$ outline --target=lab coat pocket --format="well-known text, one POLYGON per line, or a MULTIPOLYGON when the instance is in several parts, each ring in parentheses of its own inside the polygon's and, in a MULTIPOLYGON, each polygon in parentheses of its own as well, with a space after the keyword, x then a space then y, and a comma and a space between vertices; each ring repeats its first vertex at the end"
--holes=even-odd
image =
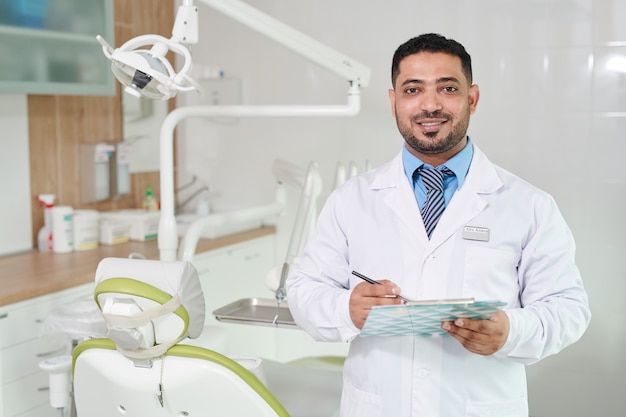
POLYGON ((503 402, 478 402, 468 403, 466 407, 465 417, 528 417, 528 407, 526 397, 503 402))
POLYGON ((381 417, 380 400, 380 396, 360 390, 347 381, 344 380, 340 411, 340 417, 381 417))
POLYGON ((513 303, 518 297, 519 289, 517 273, 517 268, 520 257, 519 253, 496 249, 470 246, 466 248, 464 271, 464 296, 474 298, 478 300, 498 300, 513 303))

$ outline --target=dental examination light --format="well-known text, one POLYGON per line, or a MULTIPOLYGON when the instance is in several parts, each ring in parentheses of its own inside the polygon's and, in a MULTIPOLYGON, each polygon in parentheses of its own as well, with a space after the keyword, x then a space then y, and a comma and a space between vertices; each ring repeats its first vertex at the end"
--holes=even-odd
POLYGON ((166 100, 175 96, 178 91, 188 91, 199 90, 199 86, 192 78, 187 75, 192 66, 192 57, 187 45, 197 43, 198 37, 198 27, 197 8, 186 2, 178 8, 171 39, 155 34, 143 35, 133 38, 115 50, 100 34, 96 38, 101 45, 105 56, 112 61, 111 68, 115 76, 125 87, 125 91, 133 96, 161 100, 166 100), (183 60, 182 67, 178 73, 165 57, 169 50, 181 56, 183 60), (141 49, 151 45, 151 49, 141 49))
POLYGON ((189 50, 183 45, 157 35, 145 35, 134 38, 127 42, 117 49, 113 49, 99 34, 96 39, 101 43, 104 55, 112 61, 111 69, 115 76, 125 87, 125 91, 133 96, 153 99, 164 100, 174 97, 178 91, 190 91, 198 89, 197 85, 191 78, 186 75, 191 66, 191 58, 189 50), (177 73, 164 55, 170 50, 183 56, 185 60, 182 69, 177 73), (153 44, 150 50, 136 48, 153 44))
MULTIPOLYGON (((239 0, 199 0, 204 4, 334 73, 348 81, 348 96, 346 105, 325 105, 305 106, 287 105, 191 106, 179 107, 170 112, 163 122, 160 135, 160 168, 161 212, 158 235, 158 242, 161 260, 176 260, 178 243, 177 227, 174 212, 174 132, 178 123, 189 117, 297 117, 355 116, 360 110, 360 88, 369 85, 370 69, 366 66, 239 0)), ((197 9, 191 0, 184 0, 178 9, 171 39, 155 35, 146 35, 130 40, 117 49, 111 47, 102 40, 104 54, 112 60, 112 68, 118 79, 132 93, 155 99, 167 99, 175 96, 177 92, 195 90, 196 83, 188 76, 191 66, 191 57, 187 46, 198 42, 198 26, 197 9), (168 48, 183 58, 181 70, 176 73, 164 58, 168 48), (134 48, 153 44, 150 50, 134 48)), ((266 209, 256 213, 256 219, 268 217, 266 209)), ((255 217, 254 210, 249 209, 245 213, 255 217)), ((282 213, 282 209, 273 215, 282 213)))

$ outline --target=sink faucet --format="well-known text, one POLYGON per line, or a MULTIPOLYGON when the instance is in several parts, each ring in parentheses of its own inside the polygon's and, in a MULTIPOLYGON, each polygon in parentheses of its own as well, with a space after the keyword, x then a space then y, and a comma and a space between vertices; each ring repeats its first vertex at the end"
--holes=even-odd
POLYGON ((183 201, 176 206, 177 211, 182 209, 183 208, 188 204, 196 197, 200 194, 205 191, 210 191, 210 187, 205 185, 195 191, 188 197, 183 201))

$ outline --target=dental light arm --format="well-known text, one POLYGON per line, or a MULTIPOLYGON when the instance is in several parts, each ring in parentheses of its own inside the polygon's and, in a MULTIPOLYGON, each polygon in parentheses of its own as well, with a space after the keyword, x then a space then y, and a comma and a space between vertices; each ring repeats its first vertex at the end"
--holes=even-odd
MULTIPOLYGON (((187 74, 191 71, 192 61, 188 46, 198 42, 198 11, 191 0, 185 0, 178 8, 171 39, 155 34, 139 36, 128 41, 115 50, 100 35, 96 36, 106 57, 112 61, 112 70, 117 78, 125 87, 125 91, 136 96, 144 96, 148 98, 166 100, 175 96, 178 91, 200 90, 199 85, 187 74), (165 56, 169 50, 183 57, 182 68, 177 73, 165 56), (151 49, 140 49, 151 45, 151 49)), ((281 44, 300 55, 343 77, 352 85, 363 86, 369 85, 370 69, 356 61, 239 0, 199 0, 204 4, 220 12, 226 16, 281 44)))
POLYGON ((371 70, 364 65, 324 44, 304 34, 239 0, 199 0, 212 8, 286 47, 298 54, 345 78, 350 83, 365 87, 369 84, 371 70))
MULTIPOLYGON (((294 52, 348 80, 348 100, 347 105, 310 106, 194 106, 177 108, 166 117, 161 128, 160 145, 161 212, 158 239, 161 260, 176 260, 178 241, 177 228, 174 212, 174 168, 173 164, 174 132, 178 123, 189 117, 292 117, 353 116, 360 111, 360 88, 369 85, 370 71, 368 67, 238 0, 199 0, 204 4, 288 48, 294 52)), ((198 43, 197 9, 191 0, 184 0, 178 10, 171 40, 157 35, 147 35, 128 41, 118 49, 114 49, 99 37, 105 55, 111 59, 113 71, 118 79, 131 93, 155 99, 168 99, 174 97, 178 91, 188 91, 196 88, 196 83, 187 75, 191 68, 191 58, 187 45, 198 43), (184 58, 180 72, 175 72, 165 58, 168 48, 184 58), (137 48, 151 42, 153 46, 150 50, 137 48)))
MULTIPOLYGON (((158 244, 161 260, 177 260, 178 236, 175 216, 174 185, 174 159, 173 155, 174 143, 174 132, 177 124, 188 118, 197 117, 317 117, 321 116, 334 117, 356 115, 360 109, 360 98, 358 87, 352 85, 349 90, 348 101, 347 105, 309 106, 189 106, 176 108, 168 114, 163 123, 160 134, 160 169, 161 211, 158 235, 158 244)), ((185 256, 195 253, 195 247, 190 243, 198 241, 194 238, 189 238, 185 247, 185 256)), ((204 226, 217 225, 210 222, 219 221, 216 219, 207 221, 204 226)), ((258 215, 259 219, 267 218, 269 214, 258 215)), ((235 219, 235 216, 224 217, 224 222, 230 219, 235 219)), ((245 219, 251 220, 252 216, 245 219)))

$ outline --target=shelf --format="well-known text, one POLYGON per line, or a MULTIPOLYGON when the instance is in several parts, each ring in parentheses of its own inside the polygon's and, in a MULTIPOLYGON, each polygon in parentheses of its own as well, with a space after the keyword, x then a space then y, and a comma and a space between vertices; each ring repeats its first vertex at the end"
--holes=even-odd
POLYGON ((113 41, 113 9, 112 2, 104 0, 86 3, 76 0, 68 2, 49 1, 46 18, 41 22, 41 28, 20 25, 20 21, 0 17, 0 93, 52 94, 57 95, 115 95, 115 87, 114 78, 110 70, 110 63, 104 56, 100 45, 95 38, 99 34, 112 43, 113 41))
POLYGON ((43 39, 51 41, 59 41, 83 43, 99 45, 95 39, 95 36, 87 35, 41 29, 35 29, 4 25, 0 25, 0 36, 5 37, 3 36, 26 38, 43 39))

